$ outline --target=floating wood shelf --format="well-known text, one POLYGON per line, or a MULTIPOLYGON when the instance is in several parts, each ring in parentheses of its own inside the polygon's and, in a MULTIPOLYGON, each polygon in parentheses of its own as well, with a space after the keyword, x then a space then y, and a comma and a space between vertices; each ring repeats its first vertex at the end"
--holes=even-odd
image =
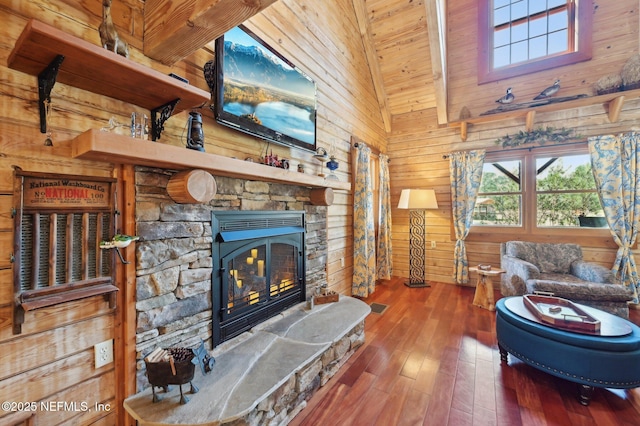
POLYGON ((615 122, 619 119, 619 114, 624 104, 625 99, 632 99, 640 97, 640 89, 624 91, 601 95, 584 97, 564 102, 551 103, 528 108, 509 110, 502 112, 457 120, 450 122, 448 126, 454 128, 459 127, 462 141, 467 141, 468 129, 469 125, 494 122, 511 119, 523 118, 525 121, 525 131, 533 131, 536 113, 552 112, 569 109, 589 106, 597 104, 603 104, 607 112, 610 122, 615 122))
POLYGON ((203 169, 215 175, 252 180, 263 181, 318 188, 330 188, 338 190, 351 190, 351 183, 298 172, 246 161, 188 149, 181 147, 143 140, 92 129, 81 134, 71 141, 71 156, 75 158, 121 164, 128 164, 171 169, 175 170, 196 169, 203 169))
POLYGON ((52 80, 98 94, 131 103, 150 110, 157 109, 174 101, 179 100, 172 112, 178 112, 201 105, 211 98, 208 92, 153 69, 146 67, 97 45, 70 35, 56 28, 33 19, 28 22, 9 57, 7 63, 10 68, 29 74, 38 76, 55 63, 57 58, 62 57, 57 74, 52 80))

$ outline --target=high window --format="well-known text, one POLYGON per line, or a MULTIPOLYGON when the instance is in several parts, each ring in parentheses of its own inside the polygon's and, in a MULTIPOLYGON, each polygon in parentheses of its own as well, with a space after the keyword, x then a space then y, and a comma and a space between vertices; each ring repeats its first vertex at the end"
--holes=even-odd
POLYGON ((475 207, 471 234, 481 235, 485 238, 505 239, 503 233, 523 235, 535 240, 549 238, 570 240, 578 236, 588 238, 608 237, 608 230, 592 173, 589 154, 585 143, 562 147, 542 147, 535 149, 504 151, 486 154, 481 185, 475 207))
POLYGON ((591 0, 487 0, 480 6, 479 21, 480 46, 479 63, 479 79, 481 83, 492 81, 591 59, 591 23, 592 19, 591 0))

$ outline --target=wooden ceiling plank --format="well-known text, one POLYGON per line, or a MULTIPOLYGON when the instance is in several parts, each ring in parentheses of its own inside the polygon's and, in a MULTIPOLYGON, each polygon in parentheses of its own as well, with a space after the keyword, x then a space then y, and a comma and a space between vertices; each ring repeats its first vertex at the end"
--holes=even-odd
POLYGON ((447 110, 447 83, 446 79, 447 75, 446 61, 445 16, 446 10, 444 0, 438 0, 434 1, 425 1, 427 25, 429 36, 429 40, 433 78, 435 90, 436 106, 438 121, 439 125, 448 123, 447 110))
POLYGON ((376 95, 379 104, 385 131, 391 133, 391 116, 387 102, 387 98, 384 87, 384 83, 378 61, 376 53, 373 47, 373 36, 370 29, 367 11, 362 0, 352 0, 353 6, 362 40, 363 46, 369 66, 376 95))
POLYGON ((169 66, 188 56, 220 36, 230 29, 240 24, 277 1, 278 0, 245 0, 241 2, 234 0, 186 0, 178 2, 171 0, 146 0, 145 7, 144 54, 169 66))

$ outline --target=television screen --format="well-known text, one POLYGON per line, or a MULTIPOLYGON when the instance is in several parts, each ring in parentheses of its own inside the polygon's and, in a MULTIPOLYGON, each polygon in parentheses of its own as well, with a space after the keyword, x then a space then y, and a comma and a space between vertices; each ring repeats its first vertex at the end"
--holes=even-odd
POLYGON ((243 26, 239 26, 229 31, 216 40, 215 49, 216 69, 217 77, 214 109, 216 121, 223 124, 269 141, 313 151, 316 149, 316 85, 310 78, 243 26))

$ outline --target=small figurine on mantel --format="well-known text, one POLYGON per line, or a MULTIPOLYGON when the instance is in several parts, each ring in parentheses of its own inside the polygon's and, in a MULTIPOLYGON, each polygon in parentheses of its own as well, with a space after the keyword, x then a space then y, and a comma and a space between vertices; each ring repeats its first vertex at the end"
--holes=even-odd
POLYGON ((99 31, 102 46, 106 49, 128 58, 129 54, 127 43, 119 37, 111 16, 111 8, 112 0, 102 0, 103 8, 103 12, 102 14, 103 20, 98 29, 99 31))
POLYGON ((553 85, 548 87, 542 91, 539 95, 534 98, 534 100, 546 99, 556 94, 560 89, 560 79, 556 80, 555 81, 553 85))
POLYGON ((510 87, 506 89, 506 94, 502 97, 500 99, 496 100, 496 103, 505 104, 509 104, 513 102, 515 98, 515 96, 512 92, 512 88, 510 87))

